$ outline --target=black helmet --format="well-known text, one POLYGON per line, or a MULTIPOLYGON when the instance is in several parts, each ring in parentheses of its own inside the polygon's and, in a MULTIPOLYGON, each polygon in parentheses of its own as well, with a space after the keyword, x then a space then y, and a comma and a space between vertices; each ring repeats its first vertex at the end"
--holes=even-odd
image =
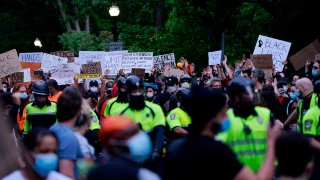
POLYGON ((91 80, 89 83, 90 88, 91 87, 96 86, 94 87, 98 87, 99 83, 95 80, 91 80))
POLYGON ((189 99, 191 94, 191 90, 187 88, 179 88, 176 95, 178 101, 180 102, 185 101, 189 99))
POLYGON ((48 87, 45 83, 41 83, 41 84, 34 85, 36 86, 34 87, 32 93, 33 91, 33 94, 45 96, 48 96, 49 92, 49 88, 48 87))
POLYGON ((126 78, 122 77, 120 77, 117 82, 117 85, 118 89, 122 88, 126 88, 126 78))
POLYGON ((125 83, 127 87, 128 92, 130 92, 134 90, 140 89, 144 89, 144 84, 142 79, 137 76, 133 75, 130 75, 127 79, 125 83))
POLYGON ((253 85, 252 81, 246 78, 241 77, 233 79, 230 83, 229 89, 229 93, 228 93, 231 99, 233 100, 236 95, 241 95, 239 94, 245 93, 247 92, 247 88, 251 88, 249 89, 253 90, 253 85))
POLYGON ((191 77, 189 75, 185 74, 183 75, 181 75, 180 79, 180 83, 186 82, 190 83, 191 81, 191 77))

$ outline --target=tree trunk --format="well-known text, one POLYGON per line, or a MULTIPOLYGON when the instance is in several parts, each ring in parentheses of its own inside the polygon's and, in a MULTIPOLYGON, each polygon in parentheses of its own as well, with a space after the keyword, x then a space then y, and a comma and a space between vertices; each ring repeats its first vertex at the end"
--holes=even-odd
POLYGON ((163 24, 163 6, 160 4, 158 4, 156 8, 156 27, 161 27, 163 24))
POLYGON ((80 26, 79 21, 80 20, 76 19, 73 18, 72 20, 75 27, 75 30, 78 32, 82 31, 81 30, 80 26))
POLYGON ((63 21, 65 24, 67 31, 67 32, 71 32, 72 30, 71 25, 69 21, 67 21, 67 16, 64 10, 63 9, 61 0, 57 0, 57 1, 61 15, 62 15, 63 21))
POLYGON ((87 33, 90 33, 90 17, 88 14, 86 17, 85 28, 87 33))

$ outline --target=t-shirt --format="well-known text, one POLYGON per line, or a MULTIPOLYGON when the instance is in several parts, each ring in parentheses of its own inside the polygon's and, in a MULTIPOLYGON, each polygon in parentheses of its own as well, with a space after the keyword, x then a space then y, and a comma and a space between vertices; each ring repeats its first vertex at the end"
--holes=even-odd
MULTIPOLYGON (((59 160, 70 160, 75 161, 80 158, 84 158, 81 150, 80 145, 74 133, 70 127, 63 125, 59 123, 55 123, 50 129, 57 137, 59 143, 58 156, 59 160)), ((75 165, 74 174, 77 180, 78 178, 79 180, 77 171, 75 165)))
POLYGON ((174 141, 169 145, 166 162, 165 179, 189 179, 192 177, 197 177, 197 179, 224 179, 222 180, 233 179, 239 173, 243 166, 237 159, 235 155, 228 146, 225 145, 221 142, 215 140, 209 137, 200 136, 192 139, 190 137, 181 139, 174 141))
POLYGON ((60 91, 55 95, 51 96, 48 96, 48 100, 52 101, 57 103, 59 98, 62 94, 64 92, 60 91))
POLYGON ((80 145, 81 150, 84 157, 94 157, 94 152, 95 152, 93 147, 91 146, 86 138, 78 132, 74 132, 75 136, 76 134, 76 138, 77 138, 80 145))
MULTIPOLYGON (((51 171, 48 175, 49 176, 45 179, 48 180, 70 180, 72 179, 62 174, 55 171, 51 171)), ((26 179, 22 174, 20 170, 17 170, 8 175, 3 178, 3 180, 26 180, 26 179)))

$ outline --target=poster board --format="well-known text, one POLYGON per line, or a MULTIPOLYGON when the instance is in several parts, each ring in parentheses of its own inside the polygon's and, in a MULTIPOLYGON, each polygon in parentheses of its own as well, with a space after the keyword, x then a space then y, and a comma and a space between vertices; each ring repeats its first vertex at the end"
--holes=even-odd
POLYGON ((95 59, 96 60, 101 61, 107 54, 107 52, 101 51, 79 51, 79 57, 82 64, 84 64, 93 63, 95 59))
POLYGON ((101 66, 101 62, 93 62, 95 63, 84 64, 81 66, 81 70, 83 74, 102 74, 101 66))
POLYGON ((156 69, 160 69, 161 70, 165 65, 169 63, 171 68, 176 68, 175 56, 174 53, 170 53, 168 54, 161 55, 155 56, 153 58, 153 62, 154 66, 156 69))
POLYGON ((284 65, 281 63, 286 60, 292 43, 281 40, 265 36, 259 34, 253 54, 255 55, 260 54, 272 54, 273 63, 275 67, 275 70, 279 72, 282 72, 284 65))
POLYGON ((143 80, 144 80, 145 74, 145 69, 137 68, 132 68, 132 70, 131 75, 135 75, 139 77, 143 80))
POLYGON ((122 69, 122 55, 115 55, 109 56, 110 55, 106 56, 105 57, 101 62, 102 70, 103 74, 106 74, 108 70, 109 72, 110 70, 110 75, 117 75, 120 69, 122 69))
POLYGON ((315 55, 319 53, 320 53, 320 44, 318 40, 316 40, 311 43, 296 53, 289 58, 291 63, 295 69, 295 70, 299 70, 300 68, 304 67, 307 61, 309 60, 313 61, 315 59, 315 55))
POLYGON ((41 63, 43 54, 43 52, 29 52, 25 53, 19 53, 19 58, 21 62, 37 62, 41 63))
POLYGON ((124 68, 125 73, 131 73, 132 68, 140 68, 145 69, 146 74, 147 73, 150 73, 152 68, 153 68, 153 52, 137 52, 133 53, 127 53, 122 55, 122 62, 121 66, 123 70, 124 68))
POLYGON ((167 77, 174 76, 178 78, 179 81, 180 79, 180 78, 184 73, 185 72, 179 69, 169 69, 169 70, 165 72, 164 76, 167 77))
POLYGON ((60 57, 64 57, 68 59, 68 63, 74 62, 74 52, 70 51, 56 51, 54 52, 50 52, 51 55, 59 56, 60 57))
POLYGON ((272 77, 273 69, 273 63, 272 56, 271 54, 268 54, 264 55, 250 55, 250 58, 252 62, 256 69, 258 69, 262 70, 265 74, 265 79, 272 77))
POLYGON ((11 74, 18 72, 23 69, 20 63, 16 49, 14 49, 9 51, 8 51, 4 53, 0 54, 0 78, 4 77, 11 74))
POLYGON ((208 65, 212 65, 221 64, 221 58, 222 50, 220 50, 218 51, 208 52, 208 65))
POLYGON ((34 76, 34 71, 40 69, 41 67, 41 63, 31 62, 21 62, 21 65, 23 69, 30 69, 31 80, 39 80, 39 77, 38 76, 34 76))
POLYGON ((24 76, 23 82, 31 82, 32 79, 31 78, 30 68, 26 68, 28 69, 21 69, 23 70, 19 71, 23 73, 23 78, 24 76))
POLYGON ((102 78, 102 75, 100 74, 78 74, 74 77, 76 77, 76 79, 91 79, 102 78))
POLYGON ((63 63, 67 63, 68 59, 66 58, 61 57, 45 53, 44 53, 42 61, 41 68, 45 73, 48 73, 49 72, 51 67, 53 66, 57 66, 59 64, 63 63))
POLYGON ((10 78, 11 83, 15 84, 18 83, 23 83, 24 81, 24 73, 22 72, 17 72, 15 73, 14 73, 9 76, 10 78))
POLYGON ((74 78, 76 74, 80 74, 80 66, 73 63, 66 63, 64 64, 59 64, 56 66, 52 66, 50 70, 51 75, 51 79, 55 79, 58 83, 59 85, 72 84, 74 83, 74 78))

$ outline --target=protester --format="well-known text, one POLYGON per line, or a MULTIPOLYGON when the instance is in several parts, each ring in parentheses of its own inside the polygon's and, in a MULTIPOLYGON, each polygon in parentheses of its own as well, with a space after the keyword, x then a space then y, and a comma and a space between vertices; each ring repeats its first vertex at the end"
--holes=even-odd
POLYGON ((57 103, 59 97, 61 96, 62 92, 63 91, 59 91, 59 87, 57 81, 53 79, 50 79, 46 81, 46 84, 48 87, 51 95, 48 98, 49 100, 57 103))
POLYGON ((189 75, 185 74, 181 76, 180 79, 180 87, 191 89, 191 83, 192 79, 189 75))
POLYGON ((56 154, 58 148, 58 144, 57 139, 54 134, 52 134, 49 130, 45 129, 40 129, 34 128, 32 132, 25 136, 24 140, 24 144, 25 148, 24 149, 23 156, 25 163, 25 167, 19 170, 15 171, 3 178, 5 180, 12 180, 35 179, 33 180, 47 179, 68 180, 71 179, 55 171, 58 167, 58 158, 56 154))
POLYGON ((312 68, 312 78, 314 82, 320 79, 320 60, 315 60, 317 61, 314 61, 312 68))
POLYGON ((213 78, 209 81, 207 86, 213 88, 213 89, 217 89, 222 90, 222 83, 220 79, 216 77, 213 78))
POLYGON ((24 127, 24 123, 26 116, 26 107, 29 102, 29 95, 28 97, 26 86, 20 83, 18 84, 16 84, 13 89, 13 93, 17 92, 21 93, 21 103, 18 112, 17 116, 17 120, 19 127, 19 132, 23 132, 24 127))
POLYGON ((200 179, 272 179, 274 170, 274 142, 280 131, 278 126, 275 126, 271 129, 269 129, 268 138, 268 146, 264 162, 257 175, 253 174, 249 169, 244 166, 238 161, 236 156, 228 147, 219 141, 215 140, 215 136, 220 132, 227 131, 230 127, 229 120, 226 113, 226 96, 222 94, 220 90, 212 90, 199 87, 193 89, 191 97, 191 109, 190 114, 192 121, 192 125, 190 129, 190 135, 185 138, 174 141, 169 147, 167 157, 165 179, 189 179, 193 177, 200 179), (202 106, 204 102, 207 106, 202 106))
POLYGON ((265 79, 265 75, 263 71, 259 69, 255 69, 257 70, 253 70, 250 77, 252 82, 254 86, 254 104, 258 106, 263 104, 263 100, 261 94, 262 89, 264 84, 265 79))
POLYGON ((63 92, 58 101, 57 106, 57 113, 58 123, 54 124, 50 129, 57 137, 59 144, 59 148, 57 153, 59 160, 59 172, 73 179, 79 179, 75 163, 78 159, 83 157, 79 143, 76 137, 73 132, 75 125, 79 120, 81 113, 82 97, 80 93, 76 88, 72 87, 67 87, 63 92))
POLYGON ((145 85, 146 87, 146 100, 150 102, 154 102, 153 101, 157 94, 158 86, 156 84, 152 83, 149 83, 145 85))
POLYGON ((156 180, 160 179, 157 175, 146 169, 139 166, 138 162, 140 163, 148 159, 152 152, 152 144, 150 138, 144 132, 140 131, 136 123, 129 119, 122 116, 110 116, 104 120, 102 126, 102 130, 100 136, 103 147, 107 150, 107 158, 106 162, 99 167, 92 170, 88 177, 88 180, 111 179, 141 179, 156 180))
POLYGON ((2 82, 2 88, 0 89, 0 93, 3 93, 10 92, 9 85, 7 82, 2 82))

